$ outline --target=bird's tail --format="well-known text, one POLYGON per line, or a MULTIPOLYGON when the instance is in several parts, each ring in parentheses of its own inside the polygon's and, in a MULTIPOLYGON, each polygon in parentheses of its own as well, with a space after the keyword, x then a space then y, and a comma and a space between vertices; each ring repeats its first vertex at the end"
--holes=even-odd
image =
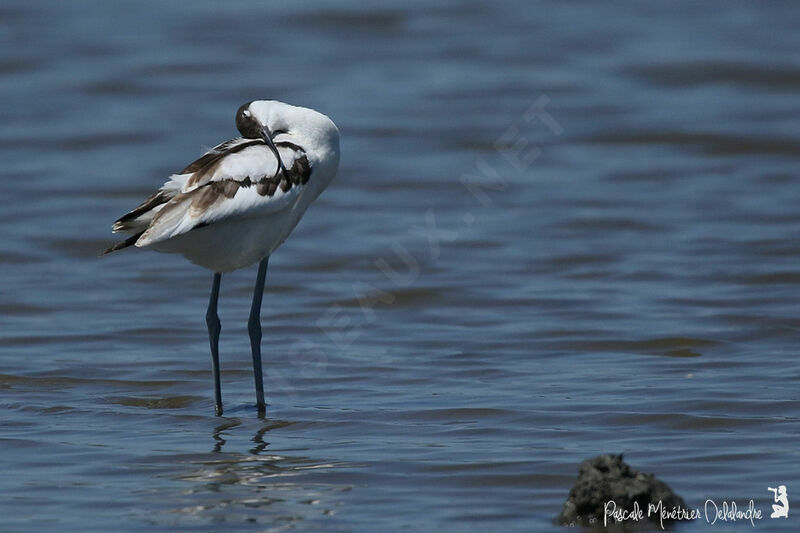
POLYGON ((135 244, 135 243, 144 232, 142 231, 137 234, 130 237, 123 241, 117 243, 102 252, 101 256, 130 246, 135 244))

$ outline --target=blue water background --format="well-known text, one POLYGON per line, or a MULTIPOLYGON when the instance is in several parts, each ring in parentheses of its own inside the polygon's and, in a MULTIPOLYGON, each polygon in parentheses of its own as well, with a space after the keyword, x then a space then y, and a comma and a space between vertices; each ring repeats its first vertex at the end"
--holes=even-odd
MULTIPOLYGON (((581 1, 256 3, 250 2, 71 2, 6 0, 0 8, 0 313, 0 531, 550 531, 583 459, 602 453, 623 453, 632 466, 659 475, 695 508, 707 499, 763 509, 760 531, 797 531, 797 518, 770 520, 771 487, 787 484, 790 502, 799 495, 800 185, 800 6, 795 2, 602 2, 581 1), (213 417, 210 366, 204 319, 211 274, 177 257, 133 250, 98 258, 112 241, 109 224, 208 147, 235 135, 233 115, 239 105, 253 99, 276 99, 319 109, 333 118, 342 132, 340 174, 270 261, 263 315, 267 419, 255 416, 246 323, 255 269, 223 276, 221 300, 224 418, 213 417)), ((751 531, 750 522, 708 524, 682 524, 680 531, 751 531)))

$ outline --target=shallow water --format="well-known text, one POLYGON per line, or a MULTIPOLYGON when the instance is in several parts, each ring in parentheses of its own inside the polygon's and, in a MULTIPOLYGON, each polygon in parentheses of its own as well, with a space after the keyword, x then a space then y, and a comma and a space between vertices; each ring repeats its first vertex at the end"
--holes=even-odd
MULTIPOLYGON (((659 475, 695 508, 707 499, 754 503, 765 512, 756 529, 796 532, 798 519, 770 520, 768 486, 787 485, 790 502, 800 491, 798 440, 800 193, 799 179, 800 4, 587 2, 388 2, 370 12, 357 2, 258 7, 246 2, 132 3, 6 1, 0 9, 1 138, 0 257, 3 273, 0 372, 0 514, 2 531, 251 531, 550 531, 583 458, 621 451, 634 467, 659 475), (335 119, 343 135, 341 173, 270 262, 263 314, 267 418, 255 416, 246 321, 255 268, 222 277, 221 305, 224 418, 214 417, 204 313, 212 275, 178 257, 133 251, 96 257, 112 241, 109 224, 203 150, 234 135, 233 114, 241 102, 268 97, 317 108, 335 119)), ((741 522, 683 524, 682 531, 754 529, 741 522)))

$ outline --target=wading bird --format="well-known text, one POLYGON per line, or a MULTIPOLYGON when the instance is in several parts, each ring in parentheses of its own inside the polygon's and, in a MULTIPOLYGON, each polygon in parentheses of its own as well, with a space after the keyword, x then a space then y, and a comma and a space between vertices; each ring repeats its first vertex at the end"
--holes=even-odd
POLYGON ((217 304, 222 274, 259 262, 258 270, 248 324, 255 381, 257 407, 261 414, 265 411, 262 371, 260 311, 269 256, 287 238, 306 210, 336 175, 339 159, 339 132, 334 123, 326 116, 316 111, 279 102, 258 100, 245 104, 236 111, 236 126, 242 136, 223 142, 170 178, 162 187, 137 207, 113 223, 112 231, 132 234, 129 238, 108 248, 105 254, 131 246, 181 254, 189 260, 214 272, 211 293, 206 317, 211 349, 216 415, 222 414, 219 362, 219 338, 221 326, 217 313, 217 304))

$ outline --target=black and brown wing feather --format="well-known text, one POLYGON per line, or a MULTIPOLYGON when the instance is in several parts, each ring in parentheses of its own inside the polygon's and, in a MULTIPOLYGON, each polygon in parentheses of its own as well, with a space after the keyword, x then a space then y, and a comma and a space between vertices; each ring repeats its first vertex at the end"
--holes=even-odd
MULTIPOLYGON (((285 194, 294 187, 304 185, 309 181, 312 169, 304 150, 295 144, 287 141, 281 141, 274 143, 283 155, 284 163, 288 163, 286 175, 281 172, 269 173, 258 176, 223 176, 218 172, 224 160, 254 146, 267 146, 262 140, 237 138, 220 144, 190 164, 141 204, 115 222, 112 230, 136 233, 131 237, 108 248, 104 253, 109 253, 135 244, 143 234, 167 217, 175 217, 177 210, 189 210, 193 213, 205 212, 226 199, 233 199, 241 189, 255 187, 257 194, 262 197, 273 197, 280 191, 285 194)), ((193 227, 202 227, 209 223, 199 219, 193 227)))

